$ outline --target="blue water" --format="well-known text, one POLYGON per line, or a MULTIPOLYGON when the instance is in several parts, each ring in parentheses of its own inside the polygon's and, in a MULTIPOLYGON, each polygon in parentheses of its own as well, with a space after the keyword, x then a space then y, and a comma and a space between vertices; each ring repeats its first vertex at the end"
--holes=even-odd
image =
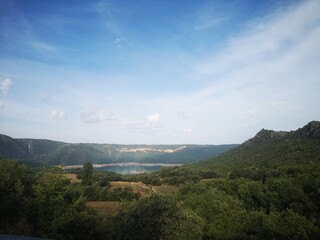
POLYGON ((108 166, 106 167, 102 167, 96 168, 96 170, 105 171, 111 171, 119 174, 126 175, 132 174, 147 173, 158 171, 163 167, 159 166, 108 166))

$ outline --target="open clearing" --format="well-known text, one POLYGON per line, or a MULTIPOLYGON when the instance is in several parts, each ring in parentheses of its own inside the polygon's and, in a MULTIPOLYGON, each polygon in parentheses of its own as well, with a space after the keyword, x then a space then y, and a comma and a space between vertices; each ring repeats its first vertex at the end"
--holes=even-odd
POLYGON ((178 191, 179 190, 177 186, 173 185, 161 185, 159 186, 152 186, 152 189, 156 192, 158 192, 168 194, 174 193, 178 191))
MULTIPOLYGON (((134 182, 116 181, 112 181, 114 182, 110 182, 111 188, 122 187, 122 188, 126 187, 130 187, 132 188, 134 192, 139 193, 143 195, 152 190, 156 192, 165 193, 165 194, 177 192, 178 191, 178 187, 173 185, 167 185, 155 186, 147 185, 141 182, 134 182)), ((70 173, 68 174, 63 174, 63 176, 64 176, 72 182, 70 183, 79 183, 82 181, 78 179, 76 174, 72 174, 70 173)))
POLYGON ((132 188, 134 192, 139 193, 142 195, 146 194, 147 192, 151 190, 151 187, 148 186, 141 182, 133 182, 117 181, 113 181, 115 182, 110 182, 111 188, 121 187, 122 188, 126 187, 130 187, 132 188))
POLYGON ((155 186, 147 185, 141 182, 131 182, 117 181, 113 181, 115 182, 110 182, 112 188, 115 187, 129 187, 133 188, 133 191, 136 192, 140 193, 142 195, 146 194, 148 191, 153 190, 153 191, 168 194, 173 193, 178 191, 178 187, 173 185, 167 185, 155 186))
POLYGON ((68 173, 70 174, 61 174, 71 181, 71 183, 80 183, 81 181, 82 180, 78 179, 76 174, 68 173))
MULTIPOLYGON (((117 182, 110 182, 111 184, 111 188, 120 187, 129 187, 133 188, 134 192, 138 192, 142 195, 146 194, 149 191, 153 191, 162 193, 166 194, 170 194, 175 192, 179 190, 177 186, 170 185, 152 186, 145 185, 144 183, 140 182, 127 182, 119 181, 117 182)), ((86 206, 93 209, 99 214, 103 216, 108 216, 116 214, 121 204, 121 202, 111 201, 89 201, 85 203, 86 206)))
POLYGON ((93 209, 99 214, 104 216, 108 216, 116 214, 121 203, 120 202, 112 201, 89 201, 85 203, 86 206, 93 209))

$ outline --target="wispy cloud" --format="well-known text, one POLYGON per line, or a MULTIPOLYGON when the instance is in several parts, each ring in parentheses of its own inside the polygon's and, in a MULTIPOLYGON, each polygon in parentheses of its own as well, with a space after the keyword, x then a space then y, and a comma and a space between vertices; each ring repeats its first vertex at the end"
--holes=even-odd
POLYGON ((122 128, 131 130, 147 134, 156 134, 154 135, 162 134, 162 130, 165 125, 164 124, 160 117, 160 114, 157 113, 153 114, 147 115, 145 120, 128 120, 122 121, 121 125, 120 125, 122 128))
POLYGON ((60 120, 62 120, 66 118, 66 116, 64 112, 65 111, 53 110, 49 113, 51 114, 49 115, 51 119, 60 120))
POLYGON ((215 27, 219 25, 228 20, 229 16, 228 16, 227 12, 217 9, 216 10, 217 5, 215 4, 211 4, 207 3, 195 13, 195 22, 194 29, 200 31, 207 30, 215 27))
POLYGON ((6 51, 23 53, 32 55, 36 53, 52 58, 52 53, 57 52, 57 47, 41 39, 41 38, 37 33, 40 27, 34 22, 30 23, 29 19, 25 17, 20 11, 13 1, 8 4, 7 11, 3 12, 3 16, 0 20, 0 24, 1 28, 0 35, 3 40, 0 43, 0 47, 3 47, 6 51))
POLYGON ((114 35, 119 38, 119 37, 123 36, 123 32, 122 19, 126 18, 128 15, 128 9, 124 8, 123 8, 118 4, 115 3, 117 2, 112 2, 108 0, 98 0, 100 1, 96 2, 91 10, 99 14, 102 22, 106 30, 110 33, 114 35))
MULTIPOLYGON (((315 89, 320 89, 320 71, 319 67, 320 63, 320 14, 320 1, 308 1, 284 11, 278 12, 258 21, 242 34, 229 40, 225 48, 218 53, 209 53, 206 59, 194 59, 194 63, 191 67, 197 68, 199 72, 194 75, 195 79, 207 79, 207 86, 190 94, 159 99, 153 102, 161 112, 165 112, 169 105, 181 120, 174 123, 172 131, 179 131, 184 120, 184 113, 179 113, 182 109, 186 109, 193 117, 187 120, 193 127, 191 134, 200 134, 203 142, 215 142, 217 138, 224 142, 240 142, 251 136, 260 128, 265 127, 276 129, 293 129, 302 125, 306 122, 320 117, 315 102, 320 102, 320 96, 315 89)), ((164 117, 174 119, 173 113, 167 112, 164 117)))
POLYGON ((206 73, 216 74, 240 68, 252 63, 263 60, 267 61, 273 59, 277 59, 279 54, 287 52, 303 42, 306 37, 316 31, 319 24, 320 17, 318 13, 319 9, 319 2, 315 1, 306 1, 299 7, 291 9, 285 12, 277 12, 267 17, 255 22, 251 23, 248 30, 241 35, 237 37, 230 39, 226 48, 218 54, 215 54, 201 64, 201 70, 206 73))
POLYGON ((0 89, 2 93, 4 96, 7 95, 7 94, 9 91, 12 84, 12 81, 11 80, 7 78, 7 79, 2 80, 0 84, 0 89))
POLYGON ((34 50, 44 53, 53 53, 57 52, 57 48, 54 46, 44 42, 42 42, 38 40, 31 40, 30 39, 29 44, 34 50))
POLYGON ((99 123, 105 121, 114 120, 110 111, 102 110, 89 110, 85 111, 81 111, 79 115, 82 122, 89 123, 99 123))
MULTIPOLYGON (((82 135, 85 142, 89 134, 92 141, 99 136, 102 142, 106 135, 110 136, 111 141, 127 142, 216 143, 238 143, 253 135, 260 128, 290 130, 301 126, 312 119, 320 119, 318 107, 320 83, 319 79, 320 73, 320 1, 300 1, 251 22, 246 26, 242 25, 241 29, 228 26, 226 32, 235 30, 229 40, 222 36, 223 42, 215 42, 214 30, 226 22, 230 23, 235 20, 230 11, 230 19, 223 11, 209 7, 189 17, 179 15, 184 24, 180 25, 170 16, 179 29, 173 28, 178 34, 186 32, 194 34, 191 38, 169 39, 173 32, 157 22, 161 28, 144 33, 146 25, 153 26, 152 18, 140 15, 139 8, 135 9, 138 13, 130 18, 116 1, 96 1, 92 3, 83 3, 89 8, 86 12, 82 6, 69 16, 76 16, 74 20, 82 22, 78 15, 83 12, 89 19, 88 25, 69 24, 74 31, 66 41, 46 38, 42 29, 47 23, 39 24, 38 15, 29 18, 18 12, 2 17, 0 37, 0 50, 13 51, 12 57, 1 56, 0 62, 2 79, 11 78, 14 82, 14 91, 10 91, 10 84, 0 81, 0 95, 10 94, 0 106, 9 117, 34 124, 30 129, 40 127, 39 121, 43 126, 60 124, 64 126, 70 134, 75 136, 82 135), (70 60, 66 65, 48 61, 42 61, 46 55, 70 60), (69 56, 63 49, 70 47, 81 38, 76 48, 82 46, 84 50, 74 52, 69 56), (135 39, 137 45, 126 51, 114 48, 129 45, 129 39, 135 39), (90 29, 92 22, 98 26, 91 29, 93 34, 81 39, 86 29, 90 29), (63 119, 68 112, 66 121, 53 121, 49 118, 63 119), (139 29, 127 31, 126 27, 134 27, 142 25, 139 29), (97 42, 103 44, 94 49, 90 47, 97 42), (109 109, 116 109, 117 120, 109 109), (77 130, 80 125, 85 130, 80 134, 77 130), (149 24, 141 24, 145 19, 151 19, 149 24), (102 130, 111 134, 99 134, 102 130), (64 106, 62 111, 55 106, 64 106), (210 45, 219 44, 213 49, 210 45)), ((67 33, 63 20, 58 23, 53 23, 47 18, 48 27, 56 24, 56 28, 61 30, 60 34, 67 33)), ((159 12, 155 17, 155 21, 163 18, 159 12)), ((45 126, 37 132, 44 132, 45 126)), ((52 11, 56 14, 60 16, 60 12, 52 11)), ((125 4, 121 6, 134 6, 125 4)))
POLYGON ((140 130, 144 129, 144 125, 143 121, 139 120, 125 120, 121 122, 120 126, 125 129, 138 130, 140 130))
POLYGON ((222 23, 228 19, 227 17, 212 17, 207 16, 206 18, 199 19, 194 28, 196 29, 194 30, 206 30, 214 27, 222 23))

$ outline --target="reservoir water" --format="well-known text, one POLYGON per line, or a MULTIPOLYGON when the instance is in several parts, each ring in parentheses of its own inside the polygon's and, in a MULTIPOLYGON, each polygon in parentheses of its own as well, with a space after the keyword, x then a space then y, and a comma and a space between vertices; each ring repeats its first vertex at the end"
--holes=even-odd
POLYGON ((104 167, 96 168, 97 170, 102 171, 111 171, 120 174, 126 175, 131 174, 135 174, 152 172, 159 171, 161 168, 161 166, 107 166, 109 167, 104 167))
MULTIPOLYGON (((93 164, 93 166, 96 170, 103 171, 111 171, 120 174, 127 175, 132 174, 147 173, 159 171, 160 169, 164 167, 169 167, 180 166, 183 164, 174 164, 154 163, 142 163, 132 162, 129 162, 125 163, 120 163, 100 164, 93 164)), ((78 168, 82 168, 82 165, 70 165, 63 168, 67 169, 78 168)))

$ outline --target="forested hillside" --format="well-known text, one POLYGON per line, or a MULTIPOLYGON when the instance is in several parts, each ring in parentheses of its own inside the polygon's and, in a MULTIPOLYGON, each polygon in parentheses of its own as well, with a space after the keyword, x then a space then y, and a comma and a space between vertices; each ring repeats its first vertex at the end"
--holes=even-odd
POLYGON ((10 158, 44 164, 55 165, 75 165, 82 164, 88 161, 98 164, 103 163, 132 162, 159 163, 170 163, 183 164, 198 161, 210 157, 216 156, 238 146, 237 144, 217 145, 130 145, 108 144, 88 144, 84 143, 78 144, 73 144, 48 140, 36 139, 15 139, 5 135, 0 135, 0 157, 10 158))

